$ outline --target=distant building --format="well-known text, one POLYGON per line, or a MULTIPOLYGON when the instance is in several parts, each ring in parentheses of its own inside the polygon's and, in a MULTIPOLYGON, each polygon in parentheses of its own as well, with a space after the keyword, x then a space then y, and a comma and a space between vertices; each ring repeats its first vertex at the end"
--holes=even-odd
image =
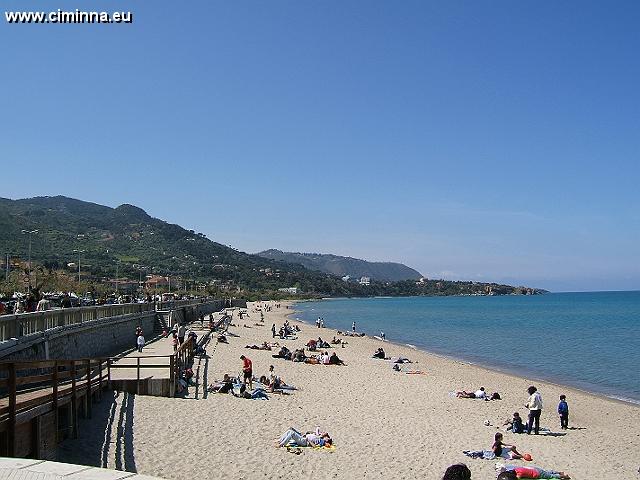
POLYGON ((342 280, 345 282, 349 282, 350 278, 351 278, 350 275, 346 275, 342 277, 342 280))
POLYGON ((279 288, 278 291, 281 292, 292 294, 298 294, 298 288, 296 287, 290 287, 286 288, 279 288))
POLYGON ((156 275, 152 275, 145 283, 145 287, 148 289, 163 288, 167 287, 170 285, 168 277, 165 277, 156 275))
POLYGON ((371 281, 370 277, 369 277, 364 276, 360 278, 359 283, 360 285, 369 286, 371 281))

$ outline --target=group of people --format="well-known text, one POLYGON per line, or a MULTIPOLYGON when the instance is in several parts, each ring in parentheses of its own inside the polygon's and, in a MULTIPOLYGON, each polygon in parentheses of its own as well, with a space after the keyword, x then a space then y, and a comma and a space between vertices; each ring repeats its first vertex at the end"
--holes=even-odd
POLYGON ((287 319, 284 323, 278 330, 276 327, 276 323, 272 324, 271 330, 272 334, 272 338, 276 338, 278 335, 281 339, 285 339, 291 337, 295 337, 296 333, 300 331, 300 329, 297 325, 292 327, 287 319))
POLYGON ((320 348, 330 348, 331 346, 330 344, 325 341, 320 337, 319 336, 317 340, 313 339, 309 340, 306 345, 310 352, 311 351, 315 351, 320 348))
MULTIPOLYGON (((497 464, 497 480, 537 479, 570 479, 570 476, 565 472, 553 470, 545 470, 541 468, 533 466, 523 466, 505 465, 497 464)), ((471 472, 467 465, 460 463, 448 467, 443 475, 442 480, 471 480, 471 472)))

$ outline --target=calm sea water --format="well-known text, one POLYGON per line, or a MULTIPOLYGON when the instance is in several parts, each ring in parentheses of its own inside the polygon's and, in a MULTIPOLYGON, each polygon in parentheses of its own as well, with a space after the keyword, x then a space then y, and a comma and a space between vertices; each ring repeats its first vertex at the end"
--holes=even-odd
POLYGON ((318 316, 324 317, 326 327, 349 331, 354 320, 358 330, 376 336, 383 330, 390 341, 413 345, 422 349, 516 374, 559 383, 640 404, 640 292, 595 292, 591 293, 558 293, 535 296, 381 298, 353 299, 334 299, 296 304, 296 317, 313 323, 318 316))

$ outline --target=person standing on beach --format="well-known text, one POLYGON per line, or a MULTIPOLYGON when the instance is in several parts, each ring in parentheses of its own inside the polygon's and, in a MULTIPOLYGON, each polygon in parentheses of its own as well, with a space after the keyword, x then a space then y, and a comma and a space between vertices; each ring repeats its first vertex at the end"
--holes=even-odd
POLYGON ((357 322, 353 321, 352 326, 352 332, 354 332, 355 334, 356 328, 356 323, 357 322))
POLYGON ((272 325, 272 329, 271 327, 272 334, 272 338, 275 338, 276 334, 276 327, 275 323, 273 324, 272 325))
POLYGON ((185 335, 186 331, 186 328, 184 324, 180 324, 177 332, 178 338, 180 344, 181 346, 184 342, 185 335))
POLYGON ((535 430, 534 432, 537 436, 539 433, 539 426, 541 411, 543 406, 541 394, 537 390, 536 386, 530 386, 527 390, 530 396, 526 405, 525 406, 529 409, 528 426, 527 433, 530 434, 533 428, 535 422, 535 430))
POLYGON ((239 358, 243 361, 243 376, 245 385, 248 383, 250 391, 252 388, 252 361, 248 358, 243 355, 239 358))
POLYGON ((560 401, 558 405, 558 412, 560 419, 561 429, 565 430, 568 429, 568 422, 569 410, 568 405, 566 401, 566 397, 564 394, 560 396, 560 401))
POLYGON ((137 338, 137 348, 139 353, 142 353, 144 345, 145 345, 145 338, 144 338, 142 330, 141 330, 138 337, 137 338))

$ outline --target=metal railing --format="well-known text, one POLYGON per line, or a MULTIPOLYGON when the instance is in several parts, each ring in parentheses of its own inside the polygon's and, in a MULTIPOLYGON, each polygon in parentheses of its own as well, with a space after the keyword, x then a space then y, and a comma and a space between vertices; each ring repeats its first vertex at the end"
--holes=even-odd
POLYGON ((160 310, 168 310, 190 306, 195 306, 212 300, 211 299, 202 299, 149 303, 114 304, 97 306, 90 306, 33 312, 14 315, 0 315, 0 342, 41 332, 54 328, 80 324, 104 318, 133 314, 138 314, 160 310))

